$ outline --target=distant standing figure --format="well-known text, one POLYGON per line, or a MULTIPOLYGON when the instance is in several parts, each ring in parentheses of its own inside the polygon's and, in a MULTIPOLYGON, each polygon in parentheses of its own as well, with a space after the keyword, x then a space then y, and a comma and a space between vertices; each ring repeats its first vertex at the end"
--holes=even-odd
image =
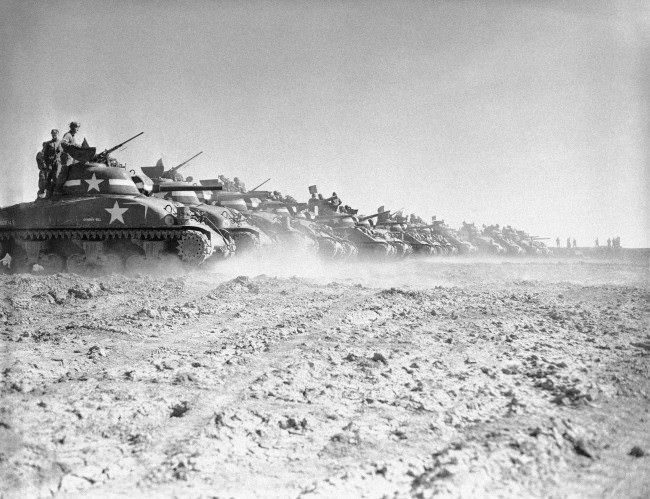
POLYGON ((556 239, 556 245, 559 249, 560 245, 560 239, 558 236, 556 239))
POLYGON ((598 247, 599 247, 599 240, 597 237, 595 241, 595 246, 598 247))
POLYGON ((567 238, 566 245, 567 248, 571 248, 571 239, 569 238, 567 238))
POLYGON ((573 247, 574 248, 578 247, 577 246, 575 238, 574 238, 572 243, 573 247))
POLYGON ((610 248, 611 248, 611 238, 608 238, 607 241, 607 247, 610 248))

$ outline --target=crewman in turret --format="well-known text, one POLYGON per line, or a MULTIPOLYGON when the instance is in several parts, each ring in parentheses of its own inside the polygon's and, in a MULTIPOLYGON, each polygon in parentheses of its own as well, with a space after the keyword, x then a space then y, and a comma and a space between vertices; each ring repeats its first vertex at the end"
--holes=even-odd
POLYGON ((319 206, 319 201, 315 192, 312 192, 311 195, 310 199, 308 201, 308 208, 310 212, 317 212, 314 208, 319 206))
POLYGON ((77 139, 76 134, 80 126, 79 122, 74 122, 74 121, 69 124, 69 130, 63 137, 61 142, 66 143, 73 145, 80 146, 77 139))
POLYGON ((234 186, 235 191, 243 193, 247 192, 244 183, 240 181, 239 177, 234 177, 233 182, 234 180, 233 188, 234 186))

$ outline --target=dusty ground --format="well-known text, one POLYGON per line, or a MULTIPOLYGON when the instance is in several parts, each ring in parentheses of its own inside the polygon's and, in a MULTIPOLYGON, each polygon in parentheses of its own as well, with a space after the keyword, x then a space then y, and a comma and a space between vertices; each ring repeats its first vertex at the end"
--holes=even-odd
POLYGON ((553 261, 476 262, 435 260, 378 266, 289 268, 236 263, 213 272, 181 277, 0 276, 3 375, 0 386, 0 482, 5 496, 43 495, 246 496, 477 496, 572 496, 648 497, 650 493, 650 355, 648 263, 553 261))

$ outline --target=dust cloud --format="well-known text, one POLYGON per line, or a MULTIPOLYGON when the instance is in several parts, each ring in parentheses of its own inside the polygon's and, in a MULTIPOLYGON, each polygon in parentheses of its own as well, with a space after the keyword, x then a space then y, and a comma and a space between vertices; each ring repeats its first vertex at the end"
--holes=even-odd
POLYGON ((203 271, 209 273, 216 279, 229 279, 239 276, 255 277, 260 275, 286 278, 297 277, 315 283, 337 283, 356 284, 373 288, 399 288, 407 290, 424 290, 438 286, 492 285, 498 283, 510 283, 522 281, 559 282, 590 285, 599 285, 620 283, 622 279, 630 284, 642 286, 650 282, 650 266, 642 260, 633 263, 608 260, 535 259, 498 257, 435 257, 388 261, 361 260, 346 262, 326 261, 313 254, 287 251, 280 253, 267 253, 263 255, 240 256, 210 265, 203 271))

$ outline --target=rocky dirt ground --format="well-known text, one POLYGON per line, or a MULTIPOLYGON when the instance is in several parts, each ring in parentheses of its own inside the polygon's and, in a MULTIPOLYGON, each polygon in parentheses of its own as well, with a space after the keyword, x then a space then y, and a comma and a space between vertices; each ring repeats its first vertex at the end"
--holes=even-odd
POLYGON ((648 262, 510 261, 481 262, 430 260, 383 265, 270 268, 239 263, 187 276, 0 276, 2 346, 0 392, 0 481, 4 496, 96 496, 285 497, 575 496, 650 497, 650 314, 648 262))

